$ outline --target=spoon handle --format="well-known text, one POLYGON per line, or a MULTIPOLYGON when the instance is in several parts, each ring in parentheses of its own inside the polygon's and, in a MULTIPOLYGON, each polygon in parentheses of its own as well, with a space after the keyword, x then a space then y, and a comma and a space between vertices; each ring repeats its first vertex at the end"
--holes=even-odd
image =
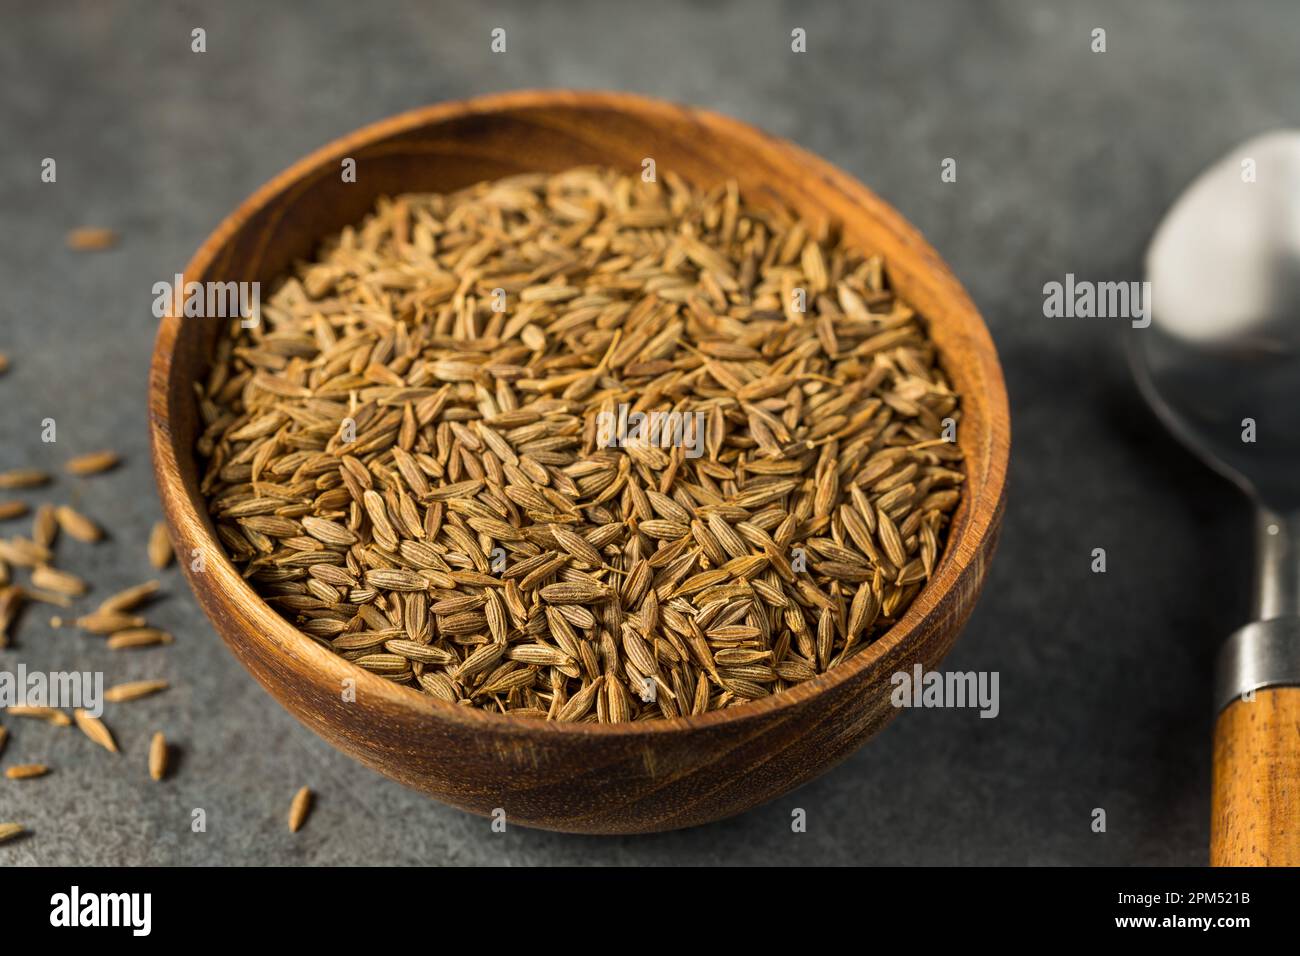
POLYGON ((1255 585, 1252 606, 1251 621, 1262 621, 1288 616, 1300 616, 1300 512, 1279 513, 1260 506, 1255 512, 1255 585))
POLYGON ((1254 700, 1238 699, 1218 716, 1214 737, 1210 863, 1214 866, 1300 866, 1300 687, 1273 687, 1254 691, 1254 700))

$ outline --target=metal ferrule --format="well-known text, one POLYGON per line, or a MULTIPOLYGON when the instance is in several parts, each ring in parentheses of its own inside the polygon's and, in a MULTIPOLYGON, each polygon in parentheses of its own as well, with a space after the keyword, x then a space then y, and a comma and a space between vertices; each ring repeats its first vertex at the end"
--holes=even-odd
POLYGON ((1251 623, 1233 633, 1221 649, 1215 671, 1215 692, 1216 712, 1262 688, 1281 686, 1300 686, 1300 617, 1289 616, 1251 623))

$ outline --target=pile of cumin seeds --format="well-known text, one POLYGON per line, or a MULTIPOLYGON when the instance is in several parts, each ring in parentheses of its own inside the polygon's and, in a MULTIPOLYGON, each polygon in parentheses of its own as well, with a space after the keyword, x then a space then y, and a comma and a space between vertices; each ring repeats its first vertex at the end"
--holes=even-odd
POLYGON ((367 219, 326 242, 315 262, 299 264, 261 308, 262 323, 219 339, 209 379, 196 385, 202 422, 203 490, 226 552, 268 602, 312 639, 376 674, 451 702, 535 718, 609 722, 676 717, 745 703, 812 678, 864 649, 900 616, 932 573, 963 481, 960 453, 944 427, 961 412, 919 317, 888 288, 883 261, 842 245, 830 228, 745 203, 734 183, 702 193, 668 172, 657 184, 611 170, 585 168, 485 182, 450 195, 412 194, 382 200, 367 219), (703 435, 691 450, 636 436, 612 446, 597 425, 628 410, 701 416, 703 435))

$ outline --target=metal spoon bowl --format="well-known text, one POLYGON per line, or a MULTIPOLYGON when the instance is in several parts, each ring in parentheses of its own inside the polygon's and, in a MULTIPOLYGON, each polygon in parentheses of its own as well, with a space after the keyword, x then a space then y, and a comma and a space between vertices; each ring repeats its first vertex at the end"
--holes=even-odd
POLYGON ((1300 131, 1270 133, 1243 144, 1203 173, 1176 202, 1157 229, 1146 254, 1146 274, 1151 284, 1152 322, 1129 337, 1129 355, 1139 387, 1166 426, 1199 457, 1238 486, 1256 503, 1258 515, 1257 582, 1252 616, 1257 620, 1300 615, 1300 131))

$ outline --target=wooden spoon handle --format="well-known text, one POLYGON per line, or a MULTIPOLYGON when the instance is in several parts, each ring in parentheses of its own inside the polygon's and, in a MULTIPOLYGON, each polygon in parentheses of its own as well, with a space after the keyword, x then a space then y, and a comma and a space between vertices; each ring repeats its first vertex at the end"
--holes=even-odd
POLYGON ((1215 726, 1214 740, 1210 861, 1213 866, 1300 866, 1300 687, 1273 687, 1256 690, 1254 701, 1238 699, 1221 711, 1215 726))

